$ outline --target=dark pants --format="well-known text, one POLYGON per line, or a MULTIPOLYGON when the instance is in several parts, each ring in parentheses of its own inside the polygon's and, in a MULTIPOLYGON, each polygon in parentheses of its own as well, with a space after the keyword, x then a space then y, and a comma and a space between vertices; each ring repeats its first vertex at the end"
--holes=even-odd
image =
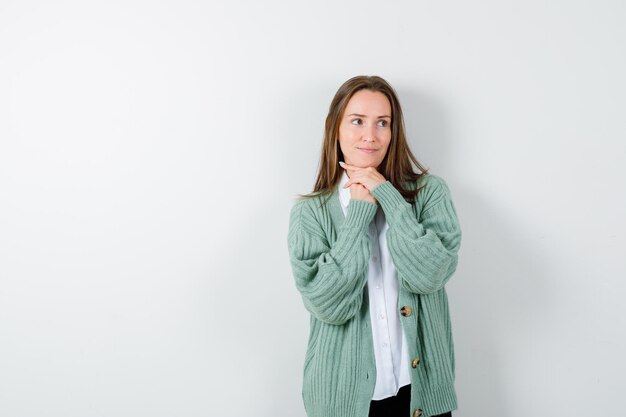
MULTIPOLYGON (((371 401, 370 406, 369 417, 407 417, 412 415, 413 410, 410 410, 410 400, 411 386, 407 385, 400 389, 396 396, 391 397, 380 400, 375 400, 371 401)), ((453 417, 450 411, 433 417, 453 417)))

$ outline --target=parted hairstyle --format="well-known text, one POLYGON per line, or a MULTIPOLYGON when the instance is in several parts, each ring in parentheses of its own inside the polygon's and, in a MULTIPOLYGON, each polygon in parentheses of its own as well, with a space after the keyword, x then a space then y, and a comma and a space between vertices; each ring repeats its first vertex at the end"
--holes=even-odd
POLYGON ((413 203, 421 187, 412 188, 407 184, 414 184, 429 171, 420 164, 412 153, 407 143, 403 115, 399 100, 395 91, 387 81, 378 76, 370 76, 360 75, 347 80, 337 91, 330 105, 325 124, 324 136, 317 178, 313 192, 308 194, 299 194, 299 198, 325 197, 324 204, 337 188, 344 170, 337 162, 345 160, 338 140, 340 124, 347 104, 355 93, 364 89, 384 94, 390 102, 391 108, 391 139, 385 157, 377 169, 383 176, 393 184, 408 202, 413 203), (419 169, 421 173, 414 172, 411 162, 419 169))

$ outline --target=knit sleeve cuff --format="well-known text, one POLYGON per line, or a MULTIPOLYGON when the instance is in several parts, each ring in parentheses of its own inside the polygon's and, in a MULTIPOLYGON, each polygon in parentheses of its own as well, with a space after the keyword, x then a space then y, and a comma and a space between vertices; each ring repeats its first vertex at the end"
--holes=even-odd
POLYGON ((356 199, 351 199, 348 205, 346 220, 344 224, 348 227, 357 227, 368 226, 373 219, 377 211, 378 205, 369 201, 356 199))
POLYGON ((386 214, 394 213, 399 206, 411 206, 404 198, 400 192, 395 188, 391 182, 388 180, 378 185, 371 190, 371 194, 378 200, 386 214))

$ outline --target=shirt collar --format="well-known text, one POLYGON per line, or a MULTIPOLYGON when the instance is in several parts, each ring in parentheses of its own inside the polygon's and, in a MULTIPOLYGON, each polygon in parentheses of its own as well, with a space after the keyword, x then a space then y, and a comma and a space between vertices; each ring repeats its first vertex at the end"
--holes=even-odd
POLYGON ((339 197, 341 203, 344 208, 348 207, 351 197, 350 188, 343 188, 346 183, 348 182, 349 178, 346 171, 344 170, 338 187, 339 197))

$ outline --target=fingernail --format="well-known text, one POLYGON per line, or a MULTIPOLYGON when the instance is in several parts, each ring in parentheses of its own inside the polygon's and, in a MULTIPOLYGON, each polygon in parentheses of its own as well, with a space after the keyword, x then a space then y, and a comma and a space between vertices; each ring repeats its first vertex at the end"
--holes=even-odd
POLYGON ((343 161, 339 161, 340 166, 341 165, 344 165, 344 162, 343 161))

